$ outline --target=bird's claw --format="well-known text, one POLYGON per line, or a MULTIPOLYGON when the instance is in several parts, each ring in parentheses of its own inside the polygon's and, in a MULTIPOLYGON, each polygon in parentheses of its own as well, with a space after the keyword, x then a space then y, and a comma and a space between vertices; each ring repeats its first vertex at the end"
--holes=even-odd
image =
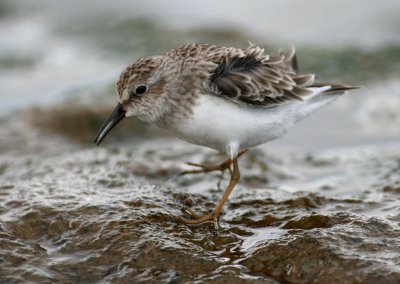
POLYGON ((184 209, 183 211, 193 217, 193 219, 188 219, 181 217, 181 221, 187 225, 198 225, 210 222, 213 222, 215 229, 218 230, 219 226, 218 222, 219 214, 218 214, 214 211, 211 213, 207 215, 201 216, 194 212, 193 210, 189 209, 184 209))

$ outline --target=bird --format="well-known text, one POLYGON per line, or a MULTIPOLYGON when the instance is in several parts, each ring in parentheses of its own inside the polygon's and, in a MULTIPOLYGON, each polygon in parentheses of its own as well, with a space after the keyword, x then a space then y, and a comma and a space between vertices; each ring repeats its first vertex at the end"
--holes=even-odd
POLYGON ((291 48, 286 52, 279 51, 275 56, 266 54, 264 49, 250 42, 247 48, 224 47, 216 45, 195 43, 183 45, 168 51, 164 54, 141 58, 128 65, 121 74, 116 84, 117 98, 117 105, 109 117, 100 128, 94 140, 95 144, 99 145, 113 127, 124 118, 133 116, 164 129, 179 138, 193 144, 210 148, 225 153, 229 157, 220 164, 214 165, 189 164, 199 168, 184 173, 200 173, 228 169, 230 173, 229 183, 221 199, 209 214, 202 216, 188 209, 189 218, 180 218, 185 224, 193 225, 211 222, 218 229, 218 220, 224 205, 240 179, 238 158, 251 148, 282 137, 298 122, 320 108, 330 103, 348 91, 359 87, 336 83, 317 83, 314 74, 303 74, 299 71, 295 48, 291 48))

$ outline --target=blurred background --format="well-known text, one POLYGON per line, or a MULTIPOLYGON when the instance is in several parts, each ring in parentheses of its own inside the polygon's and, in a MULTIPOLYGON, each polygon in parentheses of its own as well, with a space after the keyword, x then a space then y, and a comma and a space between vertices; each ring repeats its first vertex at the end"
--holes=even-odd
MULTIPOLYGON (((340 99, 332 105, 306 120, 296 128, 283 141, 270 143, 270 147, 298 147, 303 149, 376 143, 400 138, 400 98, 400 33, 399 2, 394 0, 371 2, 356 0, 348 2, 316 1, 254 1, 250 3, 243 1, 145 1, 80 1, 2 1, 0 5, 0 108, 5 118, 9 115, 18 116, 22 110, 32 125, 69 138, 74 141, 89 145, 94 133, 115 103, 115 83, 121 71, 131 62, 141 57, 164 53, 169 49, 186 43, 201 42, 231 46, 246 47, 249 41, 259 44, 272 54, 292 46, 296 46, 301 72, 316 73, 319 81, 331 81, 363 86, 364 88, 340 99)), ((137 139, 147 135, 166 135, 134 120, 123 122, 108 139, 118 141, 137 139)))

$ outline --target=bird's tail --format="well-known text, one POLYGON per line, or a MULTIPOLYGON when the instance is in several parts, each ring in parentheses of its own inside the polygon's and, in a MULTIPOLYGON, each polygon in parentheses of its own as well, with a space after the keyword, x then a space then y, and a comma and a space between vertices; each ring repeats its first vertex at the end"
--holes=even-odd
POLYGON ((339 84, 323 83, 314 83, 307 88, 313 93, 302 103, 297 104, 296 119, 298 121, 304 118, 318 109, 332 102, 345 93, 349 90, 357 89, 361 87, 358 87, 339 84))
POLYGON ((322 94, 342 94, 349 90, 352 90, 362 88, 359 86, 351 86, 342 84, 324 83, 314 83, 311 85, 307 87, 312 88, 320 88, 329 86, 331 88, 328 88, 325 90, 320 93, 322 94))

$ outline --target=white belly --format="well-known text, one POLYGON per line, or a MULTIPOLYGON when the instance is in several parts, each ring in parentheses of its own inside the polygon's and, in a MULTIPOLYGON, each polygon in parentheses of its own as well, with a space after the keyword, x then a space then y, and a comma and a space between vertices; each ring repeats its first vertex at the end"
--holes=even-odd
POLYGON ((204 146, 232 154, 232 150, 236 152, 239 149, 245 149, 253 147, 281 137, 298 121, 316 109, 326 104, 338 96, 322 96, 327 98, 312 101, 308 100, 303 102, 289 102, 275 107, 267 108, 244 105, 240 105, 222 98, 210 95, 201 95, 193 112, 193 116, 184 120, 175 121, 172 125, 167 125, 170 131, 180 138, 191 143, 204 146), (231 149, 232 146, 238 149, 231 149))

